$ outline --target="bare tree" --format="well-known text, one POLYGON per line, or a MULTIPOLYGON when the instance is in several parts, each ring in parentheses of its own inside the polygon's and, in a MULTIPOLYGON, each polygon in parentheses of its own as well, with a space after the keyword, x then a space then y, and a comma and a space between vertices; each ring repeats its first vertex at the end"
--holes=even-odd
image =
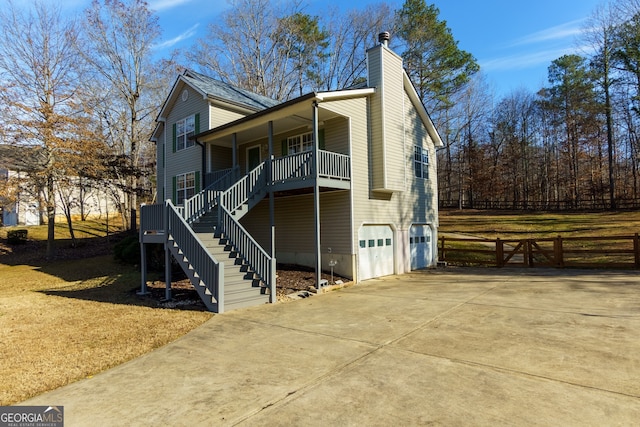
POLYGON ((329 35, 329 54, 323 59, 322 72, 323 90, 333 90, 346 88, 366 79, 366 51, 377 43, 377 36, 381 31, 393 31, 393 15, 389 5, 383 3, 375 5, 368 5, 360 9, 355 9, 343 14, 337 9, 330 11, 326 16, 329 35))
POLYGON ((56 209, 55 184, 72 174, 76 174, 79 160, 88 161, 96 150, 95 140, 86 134, 90 131, 86 122, 86 112, 78 100, 81 96, 81 89, 78 82, 83 80, 83 64, 73 48, 77 37, 76 24, 71 20, 63 21, 59 10, 51 3, 36 2, 21 10, 9 0, 8 7, 0 11, 0 33, 4 41, 0 46, 0 79, 8 86, 0 92, 0 100, 4 106, 2 125, 5 140, 17 146, 32 147, 31 154, 22 166, 34 188, 43 188, 48 226, 47 258, 55 256, 54 229, 56 209))
POLYGON ((155 115, 161 103, 160 97, 166 87, 166 82, 159 73, 152 62, 153 46, 160 36, 160 30, 156 16, 149 10, 146 2, 142 0, 131 0, 127 3, 116 0, 94 0, 86 12, 81 39, 75 46, 80 56, 90 64, 93 71, 93 78, 88 83, 94 87, 94 104, 103 134, 112 152, 105 160, 111 178, 119 183, 119 188, 128 195, 121 205, 121 213, 125 226, 136 227, 131 222, 131 211, 137 207, 137 197, 140 192, 139 183, 140 176, 150 172, 142 170, 142 154, 153 130, 155 115))
POLYGON ((296 74, 291 69, 292 52, 279 43, 278 32, 282 19, 300 12, 297 3, 289 3, 277 8, 271 0, 231 0, 231 8, 222 14, 220 23, 209 24, 207 36, 199 40, 196 45, 187 56, 188 60, 197 65, 203 72, 242 88, 279 100, 286 100, 292 96, 296 88, 296 74))
POLYGON ((597 6, 582 31, 582 38, 593 52, 592 59, 592 67, 596 74, 596 82, 602 94, 606 123, 608 166, 608 175, 609 203, 611 209, 616 209, 614 169, 614 132, 612 94, 612 88, 616 81, 614 77, 614 55, 617 48, 616 34, 618 22, 618 17, 610 4, 597 6))

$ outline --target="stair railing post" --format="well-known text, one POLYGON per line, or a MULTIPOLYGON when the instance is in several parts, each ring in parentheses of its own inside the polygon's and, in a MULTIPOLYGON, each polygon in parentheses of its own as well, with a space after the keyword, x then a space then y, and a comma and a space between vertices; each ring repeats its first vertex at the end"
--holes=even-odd
POLYGON ((224 262, 219 262, 217 266, 217 293, 216 298, 218 306, 218 313, 224 313, 224 302, 225 304, 224 295, 224 262))

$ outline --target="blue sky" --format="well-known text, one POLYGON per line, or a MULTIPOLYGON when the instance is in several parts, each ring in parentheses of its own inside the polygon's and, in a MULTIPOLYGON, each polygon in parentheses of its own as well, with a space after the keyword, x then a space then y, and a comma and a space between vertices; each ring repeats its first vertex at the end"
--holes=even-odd
MULTIPOLYGON (((435 0, 434 4, 440 9, 440 18, 446 21, 460 47, 474 55, 497 95, 503 95, 515 89, 522 87, 535 91, 547 84, 547 69, 551 61, 564 54, 579 52, 576 37, 585 20, 602 0, 593 0, 435 0)), ((225 0, 148 0, 152 9, 157 11, 163 31, 163 42, 158 46, 159 52, 190 47, 197 38, 206 34, 207 24, 213 21, 228 5, 225 0)), ((345 11, 380 2, 373 0, 306 0, 309 14, 321 14, 328 5, 345 11)), ((91 0, 59 0, 66 12, 78 11, 87 6, 91 0)), ((396 10, 402 6, 403 0, 386 1, 396 10)), ((7 1, 0 0, 0 5, 7 1)))

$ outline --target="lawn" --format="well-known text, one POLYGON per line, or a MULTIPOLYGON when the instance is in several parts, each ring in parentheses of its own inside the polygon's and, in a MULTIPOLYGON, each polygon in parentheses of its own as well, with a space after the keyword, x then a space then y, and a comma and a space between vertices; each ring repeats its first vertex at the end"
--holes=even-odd
MULTIPOLYGON (((499 211, 460 210, 440 210, 440 236, 451 237, 471 237, 489 239, 499 238, 514 247, 520 239, 535 239, 540 247, 545 246, 547 251, 553 253, 553 242, 542 242, 538 239, 563 237, 564 263, 587 265, 608 268, 617 265, 633 266, 634 254, 615 254, 619 251, 634 252, 633 235, 640 232, 640 212, 632 211, 585 213, 505 212, 499 211), (564 240, 567 238, 582 238, 582 240, 564 240), (612 239, 620 236, 630 236, 623 239, 612 239), (611 238, 607 240, 599 240, 595 238, 611 238), (601 250, 608 253, 596 253, 601 250)), ((459 241, 450 241, 446 243, 447 252, 446 261, 455 263, 457 259, 495 266, 495 255, 477 253, 469 250, 478 249, 478 243, 459 241), (464 250, 466 252, 456 252, 448 249, 464 250)), ((537 256, 536 261, 543 263, 547 261, 546 257, 537 256)), ((483 244, 489 249, 495 250, 495 245, 483 244)))
POLYGON ((66 226, 56 224, 58 259, 51 261, 44 260, 46 227, 21 227, 28 229, 29 241, 23 245, 8 245, 6 239, 7 228, 0 229, 0 362, 0 405, 15 404, 30 397, 92 375, 153 350, 176 339, 209 319, 212 315, 206 311, 166 309, 160 306, 157 300, 136 296, 140 278, 138 267, 116 262, 110 252, 113 244, 119 237, 116 233, 107 238, 105 224, 98 221, 89 221, 77 224, 76 235, 80 240, 78 248, 71 248, 66 226))
POLYGON ((441 210, 439 232, 465 234, 485 238, 518 239, 552 237, 560 236, 565 237, 590 237, 597 236, 602 237, 626 235, 631 235, 640 231, 640 212, 635 211, 584 213, 547 213, 486 211, 472 210, 441 210))

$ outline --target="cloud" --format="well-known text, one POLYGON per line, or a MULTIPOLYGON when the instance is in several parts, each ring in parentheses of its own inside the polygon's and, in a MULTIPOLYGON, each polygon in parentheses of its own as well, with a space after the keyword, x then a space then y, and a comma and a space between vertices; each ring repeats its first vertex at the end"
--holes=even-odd
POLYGON ((155 49, 159 49, 170 48, 175 45, 185 40, 190 38, 195 35, 199 24, 197 23, 188 29, 184 32, 173 38, 160 43, 154 46, 155 49))
POLYGON ((193 0, 151 0, 149 6, 151 10, 160 11, 173 8, 190 2, 193 0))
POLYGON ((575 49, 571 47, 565 47, 563 48, 542 50, 505 56, 480 62, 481 69, 485 71, 498 71, 517 70, 535 67, 544 64, 549 64, 554 60, 564 55, 574 53, 575 49))
POLYGON ((584 19, 578 19, 559 25, 536 32, 530 34, 515 40, 507 45, 510 47, 560 40, 575 36, 581 33, 584 19))
POLYGON ((179 43, 185 40, 190 38, 196 34, 197 29, 200 25, 197 23, 191 27, 184 32, 173 38, 162 42, 154 46, 154 49, 161 49, 170 48, 179 43))

